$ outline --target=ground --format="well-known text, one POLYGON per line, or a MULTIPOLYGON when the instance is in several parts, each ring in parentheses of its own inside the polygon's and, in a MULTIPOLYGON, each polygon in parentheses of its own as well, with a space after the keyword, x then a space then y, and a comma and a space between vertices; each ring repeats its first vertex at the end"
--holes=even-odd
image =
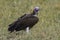
POLYGON ((60 40, 60 0, 0 0, 0 40, 60 40), (26 31, 21 31, 17 32, 9 33, 7 29, 8 29, 8 25, 12 23, 13 21, 17 20, 17 18, 25 14, 25 13, 29 13, 32 12, 32 11, 35 6, 39 6, 40 8, 39 15, 38 13, 39 21, 32 29, 31 29, 29 34, 26 33, 26 31))

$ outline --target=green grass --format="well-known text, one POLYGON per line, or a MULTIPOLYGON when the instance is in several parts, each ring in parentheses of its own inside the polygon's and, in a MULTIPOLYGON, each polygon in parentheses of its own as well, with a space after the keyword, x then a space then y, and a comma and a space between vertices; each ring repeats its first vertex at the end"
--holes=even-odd
POLYGON ((0 40, 60 40, 60 0, 0 0, 0 40), (39 20, 39 22, 31 29, 29 34, 25 34, 27 33, 25 31, 21 31, 16 33, 17 32, 9 33, 7 29, 8 29, 8 25, 14 21, 18 19, 18 17, 19 17, 25 14, 26 13, 30 13, 33 9, 35 6, 39 6, 40 7, 39 16, 38 14, 39 20))

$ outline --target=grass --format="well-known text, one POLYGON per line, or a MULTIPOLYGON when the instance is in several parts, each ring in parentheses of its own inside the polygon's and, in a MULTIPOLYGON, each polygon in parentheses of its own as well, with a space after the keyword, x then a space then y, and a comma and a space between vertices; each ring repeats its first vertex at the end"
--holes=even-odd
POLYGON ((60 0, 0 0, 0 40, 60 40, 60 0), (24 31, 17 32, 9 33, 7 29, 8 29, 8 25, 14 21, 19 17, 25 14, 26 13, 30 13, 33 9, 35 6, 39 6, 40 7, 39 16, 38 14, 39 20, 39 22, 31 29, 29 34, 25 34, 27 33, 24 31))

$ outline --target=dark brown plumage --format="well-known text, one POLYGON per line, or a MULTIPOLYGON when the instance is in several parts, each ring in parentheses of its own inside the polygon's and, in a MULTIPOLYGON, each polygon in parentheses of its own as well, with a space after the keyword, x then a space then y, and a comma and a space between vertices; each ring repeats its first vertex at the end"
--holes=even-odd
POLYGON ((8 31, 13 32, 15 29, 16 31, 25 30, 28 26, 30 30, 38 21, 39 20, 37 16, 34 15, 37 15, 38 10, 36 10, 36 7, 31 14, 25 14, 19 18, 18 19, 18 20, 9 25, 8 31))

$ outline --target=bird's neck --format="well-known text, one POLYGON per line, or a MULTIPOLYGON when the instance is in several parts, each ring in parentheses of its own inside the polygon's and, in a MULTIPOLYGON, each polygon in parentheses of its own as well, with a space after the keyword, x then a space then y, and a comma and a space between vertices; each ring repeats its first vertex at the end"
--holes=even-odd
POLYGON ((38 16, 37 15, 38 13, 34 11, 33 10, 32 15, 38 16))

